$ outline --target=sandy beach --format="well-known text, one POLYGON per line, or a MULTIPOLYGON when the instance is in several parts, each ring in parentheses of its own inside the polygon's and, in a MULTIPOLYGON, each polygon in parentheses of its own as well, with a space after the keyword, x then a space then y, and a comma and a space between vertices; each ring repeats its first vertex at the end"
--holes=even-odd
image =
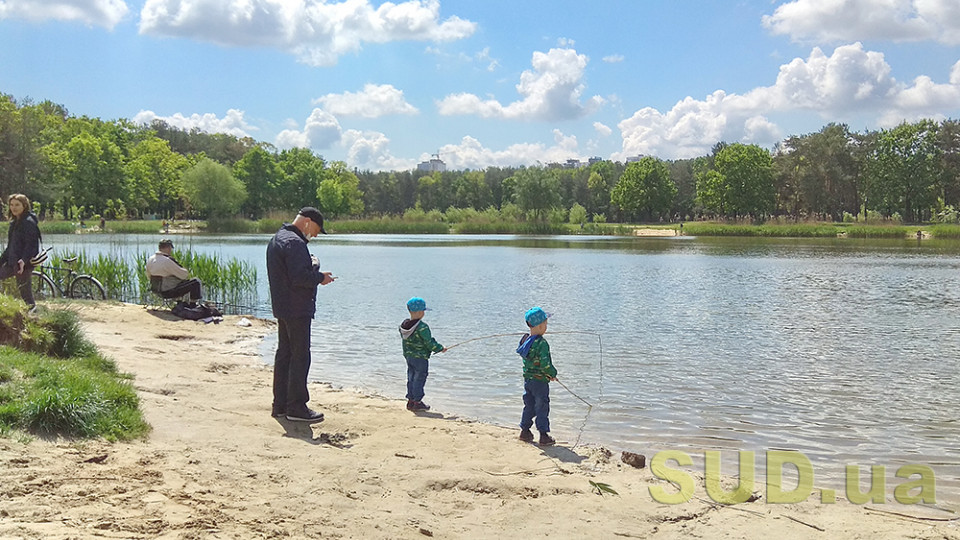
MULTIPOLYGON (((731 507, 714 504, 706 495, 701 477, 691 501, 675 505, 659 504, 648 492, 652 485, 675 491, 669 483, 622 462, 620 454, 598 447, 540 447, 518 441, 516 430, 465 420, 438 410, 415 415, 404 409, 404 402, 337 390, 322 384, 311 384, 312 406, 326 414, 326 421, 311 427, 279 422, 270 417, 272 371, 258 357, 261 337, 275 330, 273 322, 248 318, 253 326, 239 326, 240 317, 229 316, 219 325, 173 319, 168 313, 115 302, 75 306, 91 340, 125 372, 131 373, 152 431, 145 440, 125 443, 0 439, 0 538, 60 539, 77 538, 660 538, 891 538, 960 539, 960 522, 955 514, 923 505, 875 504, 855 505, 841 499, 835 504, 821 504, 817 495, 799 504, 769 504, 763 499, 731 507), (620 495, 600 494, 590 482, 609 484, 620 495)), ((322 344, 315 344, 315 354, 322 354, 322 344)))

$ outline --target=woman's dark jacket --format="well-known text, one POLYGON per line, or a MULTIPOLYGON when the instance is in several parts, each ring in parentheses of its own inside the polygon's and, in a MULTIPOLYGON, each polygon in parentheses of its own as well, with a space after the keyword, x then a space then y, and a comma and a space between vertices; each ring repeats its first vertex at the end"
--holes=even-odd
POLYGON ((11 220, 8 231, 8 240, 6 248, 0 256, 0 265, 6 265, 15 266, 21 258, 29 267, 29 260, 39 253, 41 235, 39 229, 37 216, 32 212, 25 211, 20 218, 11 220))

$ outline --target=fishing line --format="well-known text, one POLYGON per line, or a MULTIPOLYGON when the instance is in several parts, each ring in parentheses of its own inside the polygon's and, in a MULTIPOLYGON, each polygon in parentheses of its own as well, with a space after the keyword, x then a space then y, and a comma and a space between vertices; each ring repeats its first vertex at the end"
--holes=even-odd
MULTIPOLYGON (((600 403, 603 399, 603 361, 602 338, 600 334, 596 332, 584 331, 557 331, 548 333, 553 335, 560 334, 573 334, 594 335, 598 338, 599 354, 599 389, 600 403)), ((554 379, 558 383, 568 392, 589 407, 578 431, 578 436, 572 447, 578 446, 592 411, 593 405, 573 391, 558 379, 554 379)), ((523 336, 527 333, 515 332, 513 333, 505 333, 482 336, 466 340, 447 347, 448 352, 451 349, 470 342, 501 337, 512 336, 523 336)))

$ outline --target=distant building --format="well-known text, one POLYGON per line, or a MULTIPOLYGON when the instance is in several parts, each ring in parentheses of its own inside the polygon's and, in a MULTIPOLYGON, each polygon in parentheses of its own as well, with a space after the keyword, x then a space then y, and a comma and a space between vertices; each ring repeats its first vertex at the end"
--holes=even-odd
POLYGON ((604 161, 603 158, 599 157, 592 157, 588 159, 588 165, 593 165, 604 161))
POLYGON ((439 158, 439 154, 432 154, 430 161, 421 162, 417 167, 417 171, 434 172, 446 172, 446 164, 439 158))
POLYGON ((642 155, 631 156, 626 158, 626 163, 637 162, 638 162, 645 156, 641 154, 642 155))

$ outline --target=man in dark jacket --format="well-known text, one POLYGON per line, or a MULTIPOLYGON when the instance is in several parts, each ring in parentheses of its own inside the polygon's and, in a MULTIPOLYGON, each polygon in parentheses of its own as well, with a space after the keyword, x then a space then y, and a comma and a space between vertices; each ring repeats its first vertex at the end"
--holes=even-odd
POLYGON ((318 259, 308 251, 307 242, 320 233, 325 234, 322 214, 314 207, 303 207, 291 224, 284 224, 268 244, 266 255, 267 269, 273 314, 278 320, 278 347, 276 352, 274 370, 272 415, 276 418, 282 417, 292 421, 315 423, 323 420, 323 414, 308 408, 309 395, 307 387, 307 378, 311 361, 310 344, 310 325, 315 313, 317 286, 332 283, 336 278, 329 272, 321 272, 318 259))

